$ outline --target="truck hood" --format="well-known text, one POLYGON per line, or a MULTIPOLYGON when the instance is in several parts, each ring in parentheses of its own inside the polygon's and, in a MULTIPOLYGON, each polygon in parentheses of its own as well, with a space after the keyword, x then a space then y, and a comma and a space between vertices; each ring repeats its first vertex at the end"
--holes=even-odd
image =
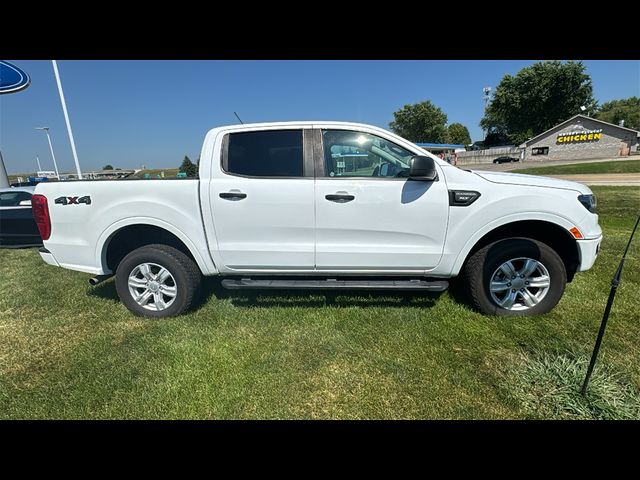
POLYGON ((562 189, 576 191, 585 194, 591 194, 590 190, 586 185, 576 182, 548 177, 524 174, 520 174, 501 172, 483 171, 473 170, 471 171, 484 179, 493 183, 504 184, 542 187, 562 189))

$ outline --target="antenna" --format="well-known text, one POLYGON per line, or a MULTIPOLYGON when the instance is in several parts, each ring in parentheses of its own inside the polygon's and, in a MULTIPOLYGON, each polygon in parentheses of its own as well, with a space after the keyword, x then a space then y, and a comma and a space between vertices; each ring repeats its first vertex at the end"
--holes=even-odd
POLYGON ((240 122, 242 124, 244 124, 244 122, 242 121, 237 113, 237 112, 234 111, 234 114, 240 122))

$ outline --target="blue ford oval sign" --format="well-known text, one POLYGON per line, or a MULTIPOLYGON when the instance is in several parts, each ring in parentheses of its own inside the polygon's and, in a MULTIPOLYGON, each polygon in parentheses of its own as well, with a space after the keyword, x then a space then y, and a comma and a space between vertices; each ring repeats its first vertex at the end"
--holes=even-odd
POLYGON ((0 94, 5 94, 18 92, 27 88, 31 82, 30 76, 19 68, 5 61, 0 61, 0 94))

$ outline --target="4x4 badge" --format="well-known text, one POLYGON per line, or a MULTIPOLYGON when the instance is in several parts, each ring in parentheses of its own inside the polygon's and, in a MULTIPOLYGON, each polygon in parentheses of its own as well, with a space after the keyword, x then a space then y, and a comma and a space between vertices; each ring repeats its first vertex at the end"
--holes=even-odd
POLYGON ((91 200, 90 196, 75 197, 71 196, 67 197, 66 196, 62 196, 55 199, 55 204, 69 205, 74 204, 87 204, 87 205, 91 204, 91 200))

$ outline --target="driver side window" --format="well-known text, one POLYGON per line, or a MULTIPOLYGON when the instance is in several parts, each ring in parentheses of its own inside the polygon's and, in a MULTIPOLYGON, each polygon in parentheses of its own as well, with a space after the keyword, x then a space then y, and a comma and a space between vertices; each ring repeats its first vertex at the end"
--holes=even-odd
POLYGON ((410 159, 414 154, 380 137, 362 132, 343 130, 323 130, 322 133, 325 164, 325 177, 373 177, 384 178, 405 177, 408 173, 410 159))

